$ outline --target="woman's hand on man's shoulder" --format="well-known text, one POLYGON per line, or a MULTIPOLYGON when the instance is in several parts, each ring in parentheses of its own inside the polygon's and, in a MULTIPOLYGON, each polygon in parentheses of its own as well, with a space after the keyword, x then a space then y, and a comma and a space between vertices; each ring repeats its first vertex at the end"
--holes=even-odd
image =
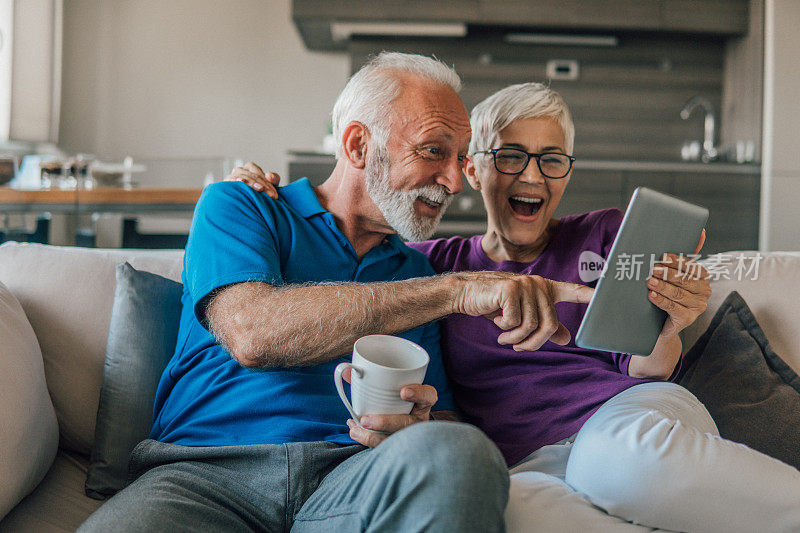
POLYGON ((278 200, 278 195, 277 188, 280 181, 280 176, 274 172, 264 172, 259 166, 252 162, 248 162, 241 166, 236 166, 225 179, 225 181, 240 181, 246 184, 258 192, 263 192, 273 199, 278 200))

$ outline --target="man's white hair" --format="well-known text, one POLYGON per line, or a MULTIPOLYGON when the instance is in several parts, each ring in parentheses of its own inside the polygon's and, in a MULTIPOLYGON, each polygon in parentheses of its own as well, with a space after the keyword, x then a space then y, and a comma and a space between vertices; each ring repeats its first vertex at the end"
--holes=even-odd
POLYGON ((492 149, 497 141, 499 132, 518 119, 539 118, 552 118, 560 125, 564 135, 565 149, 568 155, 572 155, 574 144, 574 126, 569 108, 557 92, 540 83, 531 82, 509 86, 493 94, 475 106, 471 114, 471 123, 472 135, 470 145, 470 153, 492 149))
POLYGON ((366 126, 378 147, 385 147, 390 132, 391 104, 399 96, 401 87, 398 73, 409 73, 450 87, 458 93, 461 88, 461 81, 454 69, 437 59, 421 55, 392 52, 382 52, 369 61, 351 77, 335 103, 332 113, 332 133, 338 144, 336 152, 337 159, 343 156, 341 143, 344 130, 351 121, 358 121, 366 126))

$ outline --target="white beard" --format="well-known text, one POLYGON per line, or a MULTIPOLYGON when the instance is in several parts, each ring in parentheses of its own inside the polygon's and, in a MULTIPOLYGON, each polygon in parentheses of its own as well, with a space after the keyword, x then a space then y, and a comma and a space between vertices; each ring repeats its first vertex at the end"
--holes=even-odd
POLYGON ((365 169, 365 181, 368 194, 379 209, 387 223, 404 239, 408 241, 419 241, 429 239, 435 231, 446 209, 452 201, 454 195, 450 193, 441 185, 428 185, 410 190, 394 190, 389 185, 389 162, 382 150, 376 150, 375 154, 368 159, 365 169), (442 204, 436 217, 431 218, 417 215, 414 204, 419 197, 442 204))

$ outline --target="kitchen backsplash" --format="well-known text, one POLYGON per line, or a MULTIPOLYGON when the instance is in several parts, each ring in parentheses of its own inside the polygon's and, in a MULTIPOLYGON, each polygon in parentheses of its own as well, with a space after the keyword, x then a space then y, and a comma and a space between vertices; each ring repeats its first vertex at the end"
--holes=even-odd
POLYGON ((578 69, 576 80, 551 80, 550 85, 562 94, 572 111, 576 128, 575 154, 582 158, 650 160, 678 160, 685 141, 703 138, 703 113, 696 112, 689 120, 681 120, 679 112, 690 96, 701 95, 710 100, 716 112, 718 127, 723 81, 724 39, 705 36, 624 35, 617 36, 618 45, 605 47, 507 44, 498 36, 471 37, 463 40, 390 40, 354 42, 350 44, 351 68, 355 72, 370 55, 385 49, 432 54, 453 65, 463 78, 462 98, 469 109, 485 97, 508 84, 532 81, 548 82, 547 63, 551 60, 576 60, 578 69))

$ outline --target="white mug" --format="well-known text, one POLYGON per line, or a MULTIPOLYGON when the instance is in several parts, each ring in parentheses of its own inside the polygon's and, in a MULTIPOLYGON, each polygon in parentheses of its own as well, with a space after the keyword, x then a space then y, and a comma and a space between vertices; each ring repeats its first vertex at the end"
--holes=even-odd
POLYGON ((401 399, 400 391, 405 385, 422 384, 429 361, 429 355, 421 346, 404 338, 388 335, 368 335, 357 340, 354 345, 352 363, 339 363, 334 372, 334 381, 340 398, 355 421, 360 424, 360 416, 368 414, 409 414, 414 404, 401 399), (342 381, 342 373, 347 368, 351 368, 351 386, 352 406, 345 394, 342 381))

